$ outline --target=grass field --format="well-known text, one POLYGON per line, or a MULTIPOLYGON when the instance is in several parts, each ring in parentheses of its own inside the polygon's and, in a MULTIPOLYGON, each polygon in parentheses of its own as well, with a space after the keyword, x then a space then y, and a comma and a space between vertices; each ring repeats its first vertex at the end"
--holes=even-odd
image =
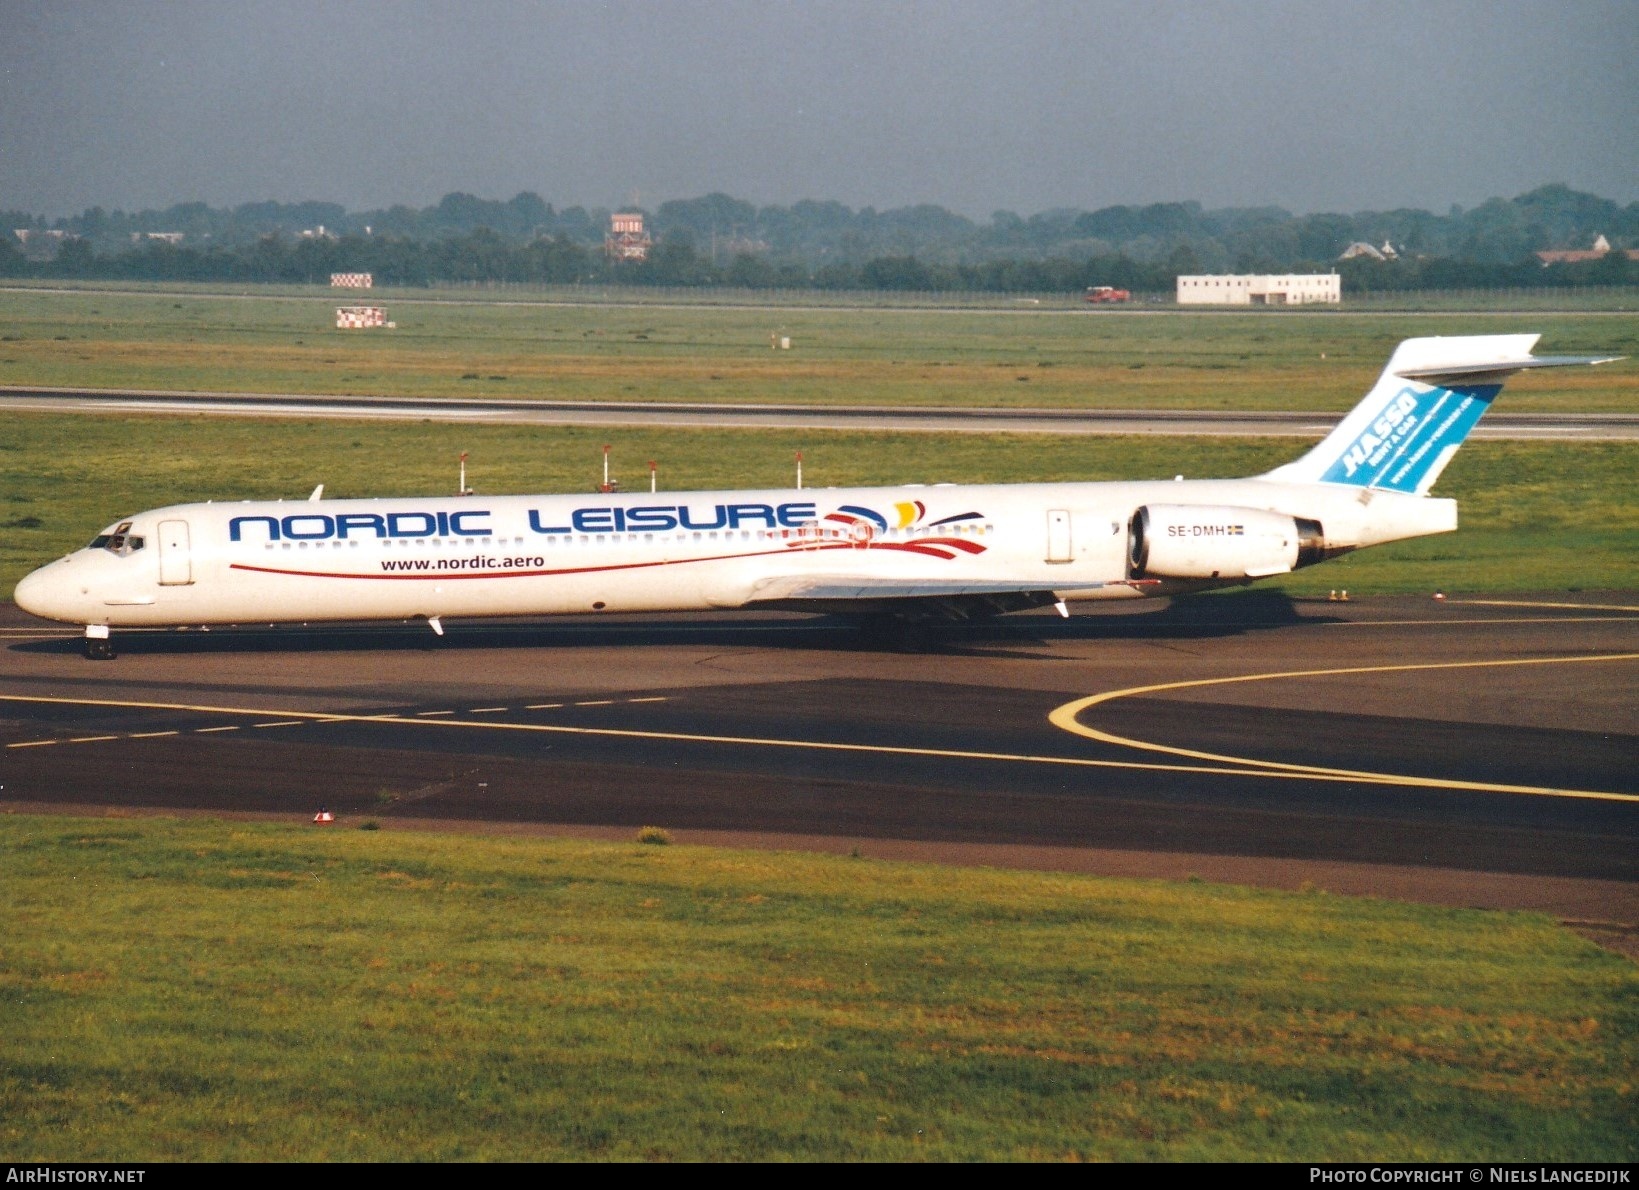
MULTIPOLYGON (((645 487, 648 459, 659 462, 661 485, 670 490, 791 485, 794 451, 803 450, 806 482, 815 487, 897 483, 1055 481, 1253 475, 1299 453, 1299 440, 579 428, 401 423, 13 414, 0 423, 0 598, 29 569, 81 545, 105 525, 133 511, 198 499, 303 498, 322 481, 328 497, 438 494, 455 490, 458 452, 470 451, 469 480, 485 494, 591 491, 601 475, 601 443, 611 443, 616 475, 645 487)), ((1639 502, 1634 499, 1639 443, 1594 444, 1479 442, 1468 444, 1443 476, 1436 494, 1460 498, 1464 528, 1452 535, 1374 548, 1268 583, 1301 595, 1345 587, 1356 594, 1420 591, 1639 589, 1639 502)))
MULTIPOLYGON (((537 300, 475 300, 475 294, 377 293, 365 299, 324 291, 253 290, 239 296, 172 290, 137 293, 14 289, 0 291, 0 385, 438 397, 479 396, 568 400, 1027 407, 1345 410, 1360 398, 1400 339, 1422 335, 1541 332, 1543 352, 1639 355, 1639 317, 1612 311, 1545 312, 1117 311, 1038 307, 983 309, 720 307, 701 305, 549 305, 537 300), (359 300, 385 303, 396 330, 338 331, 332 325, 334 306, 359 300), (770 350, 772 335, 791 337, 791 351, 770 350)), ((1512 410, 1639 411, 1632 363, 1515 379, 1506 398, 1512 410)))
MULTIPOLYGON (((454 282, 428 287, 379 285, 368 291, 335 289, 327 285, 169 281, 165 282, 8 278, 0 288, 15 290, 206 296, 250 293, 341 301, 429 299, 483 304, 504 301, 582 305, 792 308, 989 310, 1014 312, 1091 310, 1080 293, 1071 292, 1014 293, 977 291, 924 291, 645 287, 602 285, 545 285, 523 282, 454 282)), ((1375 311, 1418 313, 1471 312, 1478 309, 1511 312, 1586 312, 1631 313, 1639 310, 1639 286, 1580 286, 1568 287, 1386 292, 1347 291, 1338 312, 1375 311)), ((1098 306, 1094 314, 1176 309, 1172 293, 1135 293, 1128 307, 1098 306)))
POLYGON ((612 1159, 1633 1161, 1639 1060, 1639 972, 1540 916, 1440 909, 1330 896, 678 847, 484 839, 166 819, 81 820, 13 815, 0 818, 5 855, 0 981, 7 1042, 0 1049, 0 1142, 11 1161, 473 1160, 612 1159))

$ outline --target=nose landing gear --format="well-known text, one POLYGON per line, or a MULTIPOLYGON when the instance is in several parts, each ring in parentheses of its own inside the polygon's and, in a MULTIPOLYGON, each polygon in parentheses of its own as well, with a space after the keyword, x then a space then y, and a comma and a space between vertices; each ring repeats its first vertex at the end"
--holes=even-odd
POLYGON ((113 660, 117 655, 111 641, 108 625, 86 625, 84 644, 84 654, 87 659, 97 661, 113 660))

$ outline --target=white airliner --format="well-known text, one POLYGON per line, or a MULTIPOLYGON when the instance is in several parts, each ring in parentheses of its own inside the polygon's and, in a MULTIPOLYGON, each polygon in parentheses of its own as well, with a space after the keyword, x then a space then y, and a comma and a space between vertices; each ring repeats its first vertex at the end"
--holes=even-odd
POLYGON ((111 658, 113 627, 425 619, 437 633, 452 618, 761 608, 953 620, 1072 602, 1172 595, 1276 576, 1364 546, 1455 530, 1457 503, 1427 493, 1510 374, 1523 369, 1606 362, 1586 357, 1531 357, 1537 334, 1405 340, 1364 400, 1306 455, 1263 475, 1244 479, 535 496, 284 501, 176 505, 125 517, 99 533, 88 546, 31 573, 15 588, 16 603, 36 616, 84 625, 88 657, 111 658))

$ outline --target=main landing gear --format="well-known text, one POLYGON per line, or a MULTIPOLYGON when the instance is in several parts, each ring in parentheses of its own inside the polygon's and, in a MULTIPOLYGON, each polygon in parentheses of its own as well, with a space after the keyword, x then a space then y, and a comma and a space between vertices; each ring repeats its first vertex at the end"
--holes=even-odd
POLYGON ((97 661, 112 660, 117 656, 110 637, 108 625, 87 625, 85 630, 84 653, 87 659, 97 661))

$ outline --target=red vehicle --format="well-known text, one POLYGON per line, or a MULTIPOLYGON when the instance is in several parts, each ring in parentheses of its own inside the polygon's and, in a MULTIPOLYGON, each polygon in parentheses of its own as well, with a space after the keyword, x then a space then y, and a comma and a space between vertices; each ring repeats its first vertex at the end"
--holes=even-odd
POLYGON ((1130 301, 1131 296, 1130 291, 1109 286, 1087 287, 1084 300, 1089 303, 1101 304, 1106 303, 1125 303, 1130 301))

